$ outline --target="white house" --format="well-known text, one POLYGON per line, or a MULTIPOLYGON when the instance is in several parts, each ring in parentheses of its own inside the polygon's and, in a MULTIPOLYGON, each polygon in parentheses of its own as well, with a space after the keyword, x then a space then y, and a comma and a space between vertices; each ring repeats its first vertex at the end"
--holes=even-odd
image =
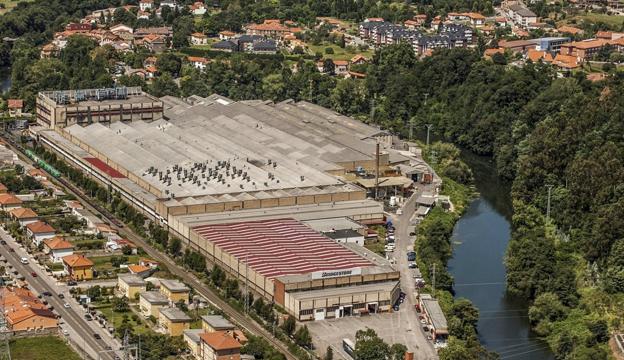
POLYGON ((177 8, 178 5, 177 5, 176 1, 172 0, 163 0, 160 2, 160 6, 161 8, 166 7, 168 7, 172 9, 172 10, 176 8, 177 8))
POLYGON ((11 218, 19 222, 20 226, 23 227, 31 223, 38 221, 38 216, 32 209, 28 208, 17 208, 9 211, 9 214, 11 218))
POLYGON ((203 15, 205 14, 207 10, 204 3, 199 1, 189 6, 190 10, 191 11, 193 15, 203 15))
POLYGON ((36 246, 39 246, 43 240, 47 239, 52 238, 56 235, 55 229, 47 223, 40 221, 35 222, 31 223, 26 226, 28 238, 32 239, 36 246))
POLYGON ((192 66, 202 71, 204 70, 209 62, 208 58, 200 57, 189 56, 187 59, 192 66))
POLYGON ((48 239, 43 240, 44 246, 44 252, 49 255, 52 262, 57 263, 61 263, 63 257, 73 255, 73 251, 74 249, 73 245, 60 236, 55 236, 55 237, 48 239))
POLYGON ((142 11, 146 11, 152 9, 154 4, 153 0, 140 0, 139 5, 140 10, 142 11))
POLYGON ((190 34, 190 43, 193 45, 204 45, 208 43, 208 38, 205 34, 197 32, 190 34))
POLYGON ((517 25, 524 28, 528 27, 529 24, 533 24, 537 22, 537 15, 530 10, 524 6, 516 4, 508 6, 508 17, 517 25))
POLYGON ((129 26, 122 24, 118 24, 111 27, 110 30, 113 34, 117 34, 125 32, 128 33, 133 33, 133 28, 129 26))

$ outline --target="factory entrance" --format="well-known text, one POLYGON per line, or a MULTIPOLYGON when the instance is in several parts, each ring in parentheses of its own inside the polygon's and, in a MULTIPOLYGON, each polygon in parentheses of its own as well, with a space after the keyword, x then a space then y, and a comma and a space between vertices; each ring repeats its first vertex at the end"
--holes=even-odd
POLYGON ((374 302, 372 303, 367 303, 367 309, 369 313, 377 313, 378 307, 378 302, 374 302))
POLYGON ((335 310, 336 315, 335 316, 336 318, 349 317, 353 315, 352 306, 350 305, 348 306, 342 306, 335 310))

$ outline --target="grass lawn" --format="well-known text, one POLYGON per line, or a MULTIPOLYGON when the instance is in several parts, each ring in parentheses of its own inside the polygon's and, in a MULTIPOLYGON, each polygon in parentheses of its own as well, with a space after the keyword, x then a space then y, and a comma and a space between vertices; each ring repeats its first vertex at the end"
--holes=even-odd
MULTIPOLYGON (((112 265, 111 260, 112 256, 117 256, 113 255, 111 256, 103 256, 91 257, 90 260, 92 260, 94 264, 95 269, 99 271, 106 271, 114 269, 112 265)), ((129 258, 128 259, 127 264, 137 264, 141 256, 137 255, 129 255, 125 257, 129 258)))
POLYGON ((582 15, 577 15, 569 19, 566 19, 565 22, 569 24, 571 19, 575 19, 577 24, 580 24, 581 22, 594 23, 602 22, 606 24, 612 28, 619 28, 624 22, 624 17, 616 15, 599 14, 593 13, 589 13, 582 15))
POLYGON ((10 341, 11 353, 11 359, 30 360, 79 360, 82 358, 59 337, 51 336, 44 337, 39 337, 15 339, 10 341))
POLYGON ((147 333, 150 329, 145 323, 142 317, 139 315, 138 321, 134 321, 131 316, 136 313, 131 311, 124 313, 113 312, 112 308, 112 304, 92 304, 96 310, 100 311, 106 318, 108 322, 108 327, 112 325, 115 329, 119 327, 122 323, 124 315, 127 315, 135 333, 140 334, 147 333))
POLYGON ((371 58, 373 54, 373 50, 360 51, 356 49, 350 51, 346 48, 340 48, 338 45, 326 43, 321 43, 323 44, 317 45, 307 44, 308 47, 311 53, 314 54, 318 52, 322 54, 323 58, 327 58, 337 60, 349 60, 358 53, 368 58, 371 58), (334 54, 326 54, 324 49, 330 47, 334 50, 334 54))

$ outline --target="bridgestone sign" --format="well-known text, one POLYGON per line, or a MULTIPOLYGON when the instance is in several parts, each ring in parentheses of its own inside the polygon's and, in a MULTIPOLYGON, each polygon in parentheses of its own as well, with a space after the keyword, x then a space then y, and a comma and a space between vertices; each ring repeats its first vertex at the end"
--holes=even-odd
POLYGON ((324 279, 331 278, 348 276, 357 275, 361 275, 361 268, 353 268, 351 269, 329 270, 313 272, 312 275, 312 279, 324 279))

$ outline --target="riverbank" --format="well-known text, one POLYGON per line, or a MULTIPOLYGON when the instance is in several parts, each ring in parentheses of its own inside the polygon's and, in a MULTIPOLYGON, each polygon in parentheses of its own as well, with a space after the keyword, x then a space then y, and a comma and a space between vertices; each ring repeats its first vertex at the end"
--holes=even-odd
POLYGON ((480 315, 477 327, 479 339, 488 350, 495 351, 504 359, 552 359, 552 354, 548 348, 548 344, 541 340, 531 329, 527 314, 528 303, 508 297, 506 290, 506 271, 504 260, 511 234, 511 223, 512 211, 510 191, 510 184, 503 181, 497 176, 491 159, 464 152, 462 158, 472 169, 475 180, 476 190, 479 196, 471 201, 465 213, 455 226, 452 237, 454 245, 453 257, 449 262, 449 270, 455 280, 454 288, 456 298, 464 297, 470 299, 479 310, 480 315))

